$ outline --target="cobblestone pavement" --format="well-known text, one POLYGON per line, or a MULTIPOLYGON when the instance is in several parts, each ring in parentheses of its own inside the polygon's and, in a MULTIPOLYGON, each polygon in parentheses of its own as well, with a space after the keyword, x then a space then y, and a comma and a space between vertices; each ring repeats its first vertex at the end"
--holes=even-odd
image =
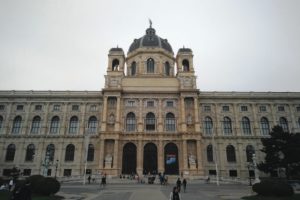
MULTIPOLYGON (((65 197, 65 199, 72 199, 77 200, 81 199, 92 200, 156 200, 168 200, 168 198, 173 186, 173 184, 166 186, 162 186, 157 184, 153 185, 132 183, 116 184, 109 184, 104 188, 100 188, 100 186, 96 184, 87 185, 83 185, 79 183, 66 183, 62 185, 61 190, 58 194, 65 197)), ((181 192, 182 200, 219 200, 226 199, 230 200, 239 199, 243 196, 251 195, 251 191, 249 186, 238 184, 226 184, 218 186, 214 184, 196 183, 191 183, 193 184, 188 184, 186 193, 181 192)))

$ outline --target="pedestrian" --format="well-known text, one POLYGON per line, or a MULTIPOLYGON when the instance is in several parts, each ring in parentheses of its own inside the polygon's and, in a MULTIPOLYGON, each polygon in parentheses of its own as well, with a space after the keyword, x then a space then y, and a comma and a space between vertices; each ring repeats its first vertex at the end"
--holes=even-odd
POLYGON ((106 175, 103 175, 101 179, 101 182, 100 187, 101 185, 104 189, 105 188, 106 182, 106 175))
POLYGON ((14 182, 12 178, 9 182, 9 191, 11 191, 14 184, 14 182))
POLYGON ((170 194, 169 200, 181 200, 181 197, 177 187, 173 187, 173 190, 170 194))
POLYGON ((184 193, 186 192, 186 188, 187 182, 185 178, 184 178, 182 183, 183 187, 184 193))
POLYGON ((206 183, 209 183, 210 181, 210 177, 208 176, 206 180, 206 183))
POLYGON ((179 194, 181 190, 181 185, 182 183, 180 179, 181 178, 178 178, 176 184, 176 185, 178 189, 179 194))
POLYGON ((88 182, 90 185, 91 178, 90 174, 88 177, 88 182))

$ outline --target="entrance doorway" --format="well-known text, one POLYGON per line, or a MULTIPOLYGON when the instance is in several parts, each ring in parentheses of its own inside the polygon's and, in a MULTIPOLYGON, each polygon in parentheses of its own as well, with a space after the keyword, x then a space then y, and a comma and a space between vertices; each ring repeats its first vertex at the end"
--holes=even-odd
POLYGON ((169 143, 165 146, 164 151, 165 152, 164 156, 165 174, 173 175, 177 175, 179 174, 178 159, 178 150, 177 146, 173 143, 169 143))
POLYGON ((156 145, 152 143, 149 143, 144 146, 143 167, 143 174, 148 174, 148 173, 152 174, 156 174, 157 172, 157 149, 156 145))
POLYGON ((129 174, 136 173, 137 161, 137 155, 136 146, 132 143, 127 143, 123 148, 122 166, 122 174, 129 174))

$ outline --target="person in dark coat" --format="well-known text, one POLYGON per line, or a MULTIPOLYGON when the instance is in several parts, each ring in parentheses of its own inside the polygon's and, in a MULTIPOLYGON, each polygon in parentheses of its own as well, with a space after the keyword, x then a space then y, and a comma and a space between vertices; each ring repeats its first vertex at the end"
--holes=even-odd
POLYGON ((186 188, 187 182, 185 178, 184 178, 182 183, 184 192, 186 192, 186 188))
POLYGON ((181 182, 180 178, 178 178, 176 183, 177 189, 178 187, 178 192, 182 191, 181 190, 181 186, 182 182, 181 182))
POLYGON ((181 197, 179 191, 178 193, 178 188, 176 187, 174 187, 172 192, 170 193, 169 200, 181 200, 181 197))

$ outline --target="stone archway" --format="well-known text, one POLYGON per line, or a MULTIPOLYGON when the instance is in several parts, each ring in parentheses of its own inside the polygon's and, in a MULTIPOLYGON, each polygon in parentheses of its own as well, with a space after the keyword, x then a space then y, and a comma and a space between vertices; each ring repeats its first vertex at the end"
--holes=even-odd
POLYGON ((129 174, 136 173, 137 163, 137 150, 136 145, 130 142, 130 143, 125 144, 123 148, 122 166, 122 174, 129 174))
POLYGON ((153 143, 147 143, 144 147, 143 165, 143 174, 148 174, 148 173, 152 174, 156 174, 157 172, 157 148, 155 144, 153 143))
POLYGON ((178 153, 178 149, 176 144, 172 143, 168 143, 164 148, 164 158, 165 174, 173 175, 177 175, 179 174, 178 153))

